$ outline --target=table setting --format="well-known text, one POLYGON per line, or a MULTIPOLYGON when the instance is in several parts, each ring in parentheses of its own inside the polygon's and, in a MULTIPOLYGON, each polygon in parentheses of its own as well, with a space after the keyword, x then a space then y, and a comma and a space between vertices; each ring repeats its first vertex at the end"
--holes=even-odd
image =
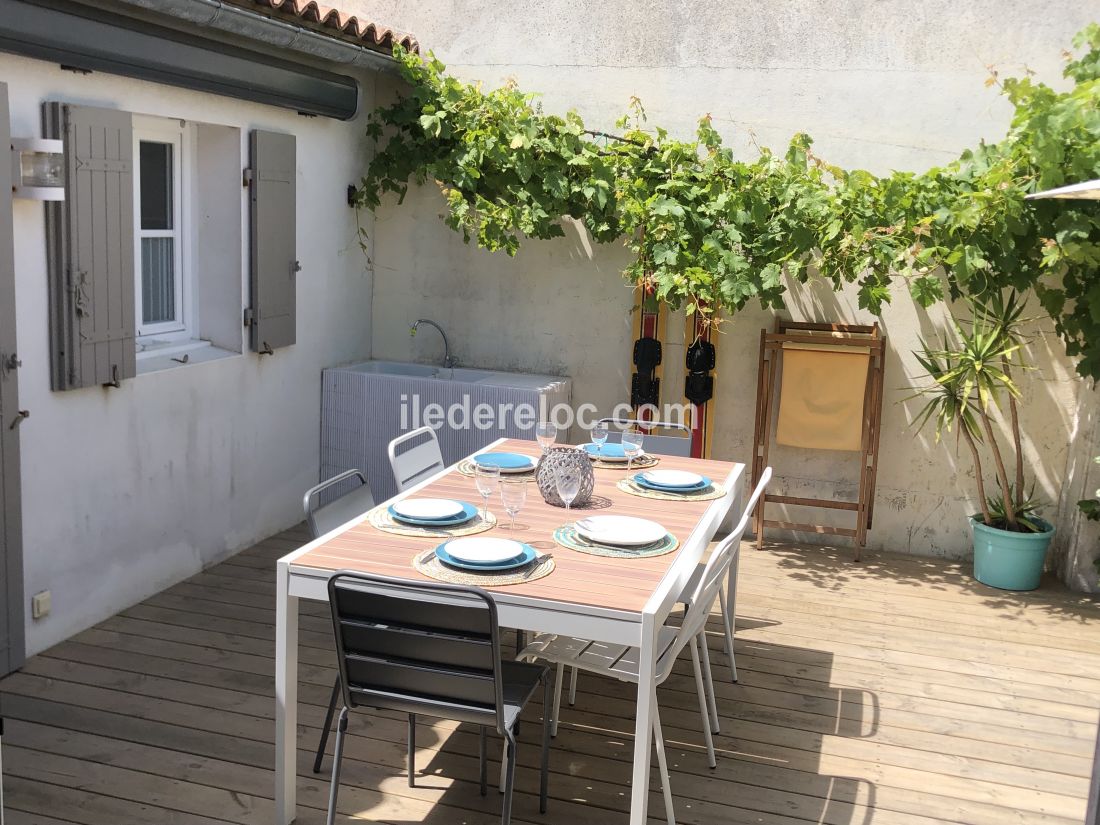
MULTIPOLYGON (((663 607, 673 587, 700 563, 727 507, 738 506, 744 467, 735 463, 667 454, 647 467, 643 450, 611 456, 613 445, 569 447, 558 444, 555 430, 535 431, 541 450, 528 440, 503 438, 419 484, 338 531, 315 540, 279 560, 276 590, 276 800, 287 822, 294 814, 298 667, 298 599, 327 600, 327 581, 333 572, 348 570, 406 581, 430 579, 491 589, 501 625, 533 633, 556 632, 567 624, 577 636, 608 644, 636 643, 645 659, 656 656, 663 607), (700 478, 643 475, 661 470, 694 471, 700 478), (526 460, 492 460, 491 454, 526 456, 526 460)), ((644 788, 652 746, 651 690, 638 687, 633 783, 644 788)))
POLYGON ((617 482, 616 487, 623 492, 644 498, 667 501, 697 500, 702 501, 717 499, 726 495, 727 489, 722 485, 714 482, 707 476, 692 472, 677 470, 644 470, 617 482))
MULTIPOLYGON (((426 576, 451 583, 497 586, 537 581, 555 570, 554 557, 516 538, 479 535, 499 526, 504 534, 516 531, 516 518, 527 502, 529 488, 533 487, 546 504, 568 511, 592 508, 596 469, 606 465, 629 473, 614 484, 616 489, 629 495, 665 501, 708 501, 726 496, 727 489, 701 473, 678 469, 654 469, 658 459, 643 452, 644 432, 624 432, 620 443, 607 443, 607 426, 602 424, 592 430, 590 442, 580 446, 556 445, 557 428, 544 421, 535 429, 541 455, 537 458, 520 452, 490 450, 471 456, 458 464, 460 474, 473 478, 481 506, 458 499, 407 498, 371 511, 368 521, 376 528, 396 534, 444 540, 429 549, 416 551, 411 566, 426 576), (509 518, 506 524, 500 523, 489 507, 495 495, 509 518)), ((681 545, 678 538, 657 521, 614 513, 603 515, 585 515, 546 531, 556 545, 580 554, 621 559, 642 559, 671 553, 681 545)))
POLYGON ((614 558, 642 558, 662 555, 674 551, 679 545, 679 541, 660 524, 651 520, 627 516, 607 515, 596 515, 580 519, 572 523, 563 525, 554 531, 553 537, 556 544, 584 554, 614 558))

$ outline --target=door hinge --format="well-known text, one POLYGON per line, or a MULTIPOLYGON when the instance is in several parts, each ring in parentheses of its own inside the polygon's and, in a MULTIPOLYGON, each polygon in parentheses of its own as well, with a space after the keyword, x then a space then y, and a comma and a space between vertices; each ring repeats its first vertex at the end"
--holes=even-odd
POLYGON ((243 315, 243 323, 244 327, 252 327, 254 320, 254 314, 252 308, 245 308, 243 315))
POLYGON ((242 185, 245 189, 249 186, 253 179, 253 170, 250 168, 244 168, 242 174, 242 185))

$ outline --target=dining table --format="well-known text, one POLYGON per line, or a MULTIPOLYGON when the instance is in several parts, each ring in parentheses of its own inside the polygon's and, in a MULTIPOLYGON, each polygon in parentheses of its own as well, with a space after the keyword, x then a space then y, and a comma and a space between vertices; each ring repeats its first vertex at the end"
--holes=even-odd
MULTIPOLYGON (((554 570, 543 578, 490 588, 501 626, 526 632, 568 635, 605 643, 637 646, 641 652, 637 699, 630 809, 630 825, 646 824, 650 774, 652 717, 656 701, 654 678, 657 633, 675 607, 690 578, 728 514, 740 515, 746 465, 709 459, 659 456, 659 468, 694 472, 709 477, 724 488, 724 495, 705 499, 660 500, 626 492, 616 483, 628 475, 625 469, 603 466, 594 468, 595 482, 589 503, 570 510, 544 502, 533 479, 513 530, 504 518, 484 535, 519 540, 553 556, 554 570), (667 554, 632 558, 618 558, 578 552, 553 543, 555 530, 582 517, 598 514, 641 517, 661 523, 679 543, 667 554)), ((276 601, 276 733, 275 800, 278 825, 289 825, 296 817, 297 768, 298 599, 328 601, 327 581, 336 571, 351 571, 413 581, 429 580, 413 566, 414 559, 440 543, 438 538, 396 534, 373 527, 366 513, 277 560, 276 601)), ((474 479, 460 471, 461 462, 442 470, 379 506, 412 496, 479 502, 474 479)), ((532 441, 501 438, 477 453, 506 451, 538 458, 542 449, 532 441)))

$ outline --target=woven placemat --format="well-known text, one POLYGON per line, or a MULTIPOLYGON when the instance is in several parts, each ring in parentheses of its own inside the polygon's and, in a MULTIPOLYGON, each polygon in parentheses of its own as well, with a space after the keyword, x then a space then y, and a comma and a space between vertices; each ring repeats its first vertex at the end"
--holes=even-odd
POLYGON ((439 560, 433 549, 419 553, 413 557, 412 566, 419 572, 429 577, 446 583, 482 587, 497 587, 522 584, 538 580, 547 576, 555 569, 555 563, 551 554, 542 554, 532 563, 516 570, 475 572, 450 567, 439 560))
POLYGON ((654 545, 630 548, 626 547, 613 547, 595 544, 587 540, 577 532, 573 524, 566 524, 556 529, 553 535, 555 542, 564 547, 591 555, 616 558, 644 558, 663 555, 674 551, 679 545, 678 539, 669 534, 660 542, 654 545))
POLYGON ((618 481, 616 485, 619 490, 640 497, 658 500, 673 501, 685 501, 689 500, 702 501, 718 499, 726 495, 727 491, 723 485, 716 483, 712 483, 711 487, 699 492, 681 493, 664 492, 650 489, 639 485, 630 478, 625 478, 618 481))
MULTIPOLYGON (((631 471, 649 468, 659 464, 659 457, 648 454, 644 454, 633 460, 630 467, 631 471)), ((627 462, 623 461, 607 461, 597 458, 592 460, 592 466, 596 468, 617 470, 624 471, 628 469, 627 462)))
MULTIPOLYGON (((464 459, 457 464, 458 471, 465 476, 472 477, 476 476, 476 465, 471 459, 464 459)), ((535 467, 528 471, 513 473, 501 473, 500 478, 506 480, 510 478, 523 479, 531 479, 535 477, 535 467)))
POLYGON ((490 530, 497 524, 497 519, 491 511, 487 511, 483 519, 480 508, 478 513, 471 521, 451 527, 420 527, 396 521, 388 511, 387 506, 379 506, 368 513, 368 522, 374 527, 384 532, 406 536, 436 538, 449 538, 473 535, 490 530))

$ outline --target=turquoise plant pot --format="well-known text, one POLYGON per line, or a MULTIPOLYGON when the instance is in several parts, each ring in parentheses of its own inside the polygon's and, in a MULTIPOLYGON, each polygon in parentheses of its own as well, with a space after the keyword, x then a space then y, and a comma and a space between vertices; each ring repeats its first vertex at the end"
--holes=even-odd
POLYGON ((1046 529, 1040 533, 1021 533, 1008 531, 984 525, 979 517, 971 517, 974 551, 974 576, 981 583, 1004 590, 1021 591, 1034 590, 1039 586, 1044 566, 1046 553, 1054 534, 1054 527, 1044 521, 1039 521, 1046 529))

